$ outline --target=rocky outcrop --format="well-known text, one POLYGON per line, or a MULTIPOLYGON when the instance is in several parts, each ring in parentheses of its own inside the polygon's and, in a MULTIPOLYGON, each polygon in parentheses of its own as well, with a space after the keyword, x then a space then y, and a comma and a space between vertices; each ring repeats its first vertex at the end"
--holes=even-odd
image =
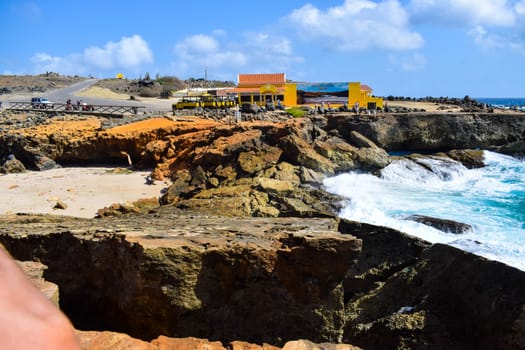
POLYGON ((358 350, 361 348, 346 344, 330 344, 328 343, 316 344, 307 340, 297 340, 287 342, 282 348, 266 344, 258 345, 240 341, 235 341, 231 342, 225 347, 221 342, 195 338, 191 337, 187 338, 172 338, 161 336, 149 342, 143 341, 129 336, 125 334, 112 332, 76 331, 81 343, 83 350, 127 350, 131 349, 136 350, 321 350, 358 350))
POLYGON ((414 221, 429 226, 433 227, 441 231, 449 233, 460 234, 467 232, 472 230, 472 226, 468 224, 463 223, 452 220, 445 219, 432 217, 424 215, 411 215, 406 218, 406 220, 414 221))
POLYGON ((362 240, 362 251, 355 274, 361 288, 347 296, 346 308, 348 315, 343 341, 372 349, 393 349, 398 348, 421 349, 502 349, 509 348, 516 349, 524 347, 525 293, 525 276, 524 272, 446 245, 438 244, 433 245, 411 238, 393 230, 354 222, 342 221, 338 229, 344 234, 350 234, 362 240))
POLYGON ((356 131, 373 141, 377 145, 389 151, 422 151, 432 153, 457 149, 484 149, 504 153, 518 153, 523 154, 525 150, 525 137, 523 133, 525 126, 525 114, 521 113, 506 114, 502 113, 463 113, 459 114, 435 113, 407 113, 403 114, 387 114, 375 117, 366 115, 352 116, 344 114, 339 114, 329 117, 327 128, 339 130, 346 138, 351 131, 356 131))
MULTIPOLYGON (((161 200, 161 204, 173 204, 181 208, 221 215, 243 216, 325 216, 335 214, 339 209, 340 199, 319 190, 323 176, 355 169, 375 170, 385 166, 390 161, 387 153, 365 137, 353 131, 346 139, 322 130, 326 123, 324 118, 291 119, 285 122, 259 122, 235 124, 223 124, 213 121, 196 119, 191 122, 179 122, 164 118, 156 118, 102 130, 100 121, 93 119, 51 122, 43 125, 18 130, 16 136, 7 133, 0 141, 0 154, 18 159, 29 169, 43 169, 48 162, 64 164, 74 163, 126 163, 135 168, 154 168, 152 175, 155 179, 169 178, 173 183, 161 200)), ((121 207, 103 211, 100 215, 116 214, 134 209, 121 207)))
MULTIPOLYGON (((71 123, 56 121, 0 136, 0 158, 17 159, 27 168, 74 162, 123 163, 138 168, 153 167, 154 179, 170 178, 173 183, 161 199, 160 208, 155 199, 131 205, 110 206, 99 211, 99 219, 88 220, 47 216, 6 216, 0 218, 0 241, 17 259, 39 261, 49 266, 43 277, 61 287, 60 305, 79 329, 124 332, 141 342, 139 346, 159 346, 168 337, 200 337, 192 346, 221 346, 239 340, 283 346, 294 339, 308 339, 313 342, 347 343, 371 349, 420 348, 523 348, 525 336, 525 278, 523 272, 444 245, 432 245, 390 229, 336 219, 339 198, 326 194, 319 185, 323 176, 354 169, 377 170, 391 162, 383 147, 390 150, 448 151, 467 147, 519 152, 523 134, 522 115, 439 115, 360 116, 338 115, 297 119, 281 122, 257 122, 226 125, 211 121, 178 122, 163 117, 104 130, 98 120, 78 120, 71 123)), ((481 160, 478 151, 456 151, 433 158, 452 163, 455 158, 467 166, 478 166, 481 160)), ((414 155, 407 160, 432 171, 425 159, 414 155)), ((110 335, 110 342, 135 342, 122 335, 110 335)), ((99 335, 87 335, 90 346, 99 335)))
MULTIPOLYGON (((24 273, 34 286, 43 293, 45 297, 58 307, 59 305, 59 289, 57 284, 48 281, 43 278, 43 275, 48 266, 36 261, 16 261, 24 273)), ((3 248, 0 244, 0 249, 4 249, 3 248)))
POLYGON ((180 337, 192 336, 224 341, 243 340, 259 343, 284 344, 287 340, 308 339, 317 342, 336 342, 342 338, 343 310, 342 280, 359 255, 361 241, 351 236, 342 237, 337 232, 335 219, 234 219, 212 218, 198 215, 188 216, 168 212, 167 207, 154 215, 92 220, 19 216, 3 220, 1 240, 14 257, 24 260, 40 260, 48 266, 45 277, 60 286, 62 307, 79 329, 103 329, 123 332, 142 339, 152 339, 161 335, 180 337), (55 233, 57 221, 61 223, 61 233, 55 233))
MULTIPOLYGON (((138 214, 106 219, 79 219, 42 216, 10 216, 0 218, 0 241, 18 259, 43 261, 47 266, 45 278, 60 286, 61 306, 79 329, 125 332, 145 347, 167 337, 199 337, 199 344, 223 346, 239 339, 257 344, 265 343, 287 348, 289 340, 308 339, 315 343, 346 343, 369 349, 424 348, 465 349, 521 348, 525 337, 525 272, 440 244, 433 245, 387 228, 331 218, 238 218, 214 217, 185 213, 165 205, 149 215, 138 214)), ((108 335, 115 344, 129 344, 133 341, 124 335, 108 335)), ((105 335, 88 335, 93 345, 105 335)))

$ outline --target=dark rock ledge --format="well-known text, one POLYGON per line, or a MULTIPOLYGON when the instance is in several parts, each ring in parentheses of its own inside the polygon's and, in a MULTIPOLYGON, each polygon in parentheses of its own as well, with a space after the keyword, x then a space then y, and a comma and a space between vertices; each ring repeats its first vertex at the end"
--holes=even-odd
POLYGON ((134 168, 154 167, 154 179, 168 178, 174 182, 160 201, 165 205, 155 209, 148 206, 148 214, 135 213, 89 220, 47 216, 0 216, 0 241, 19 260, 40 261, 48 267, 43 276, 60 287, 60 305, 79 329, 120 331, 147 341, 163 335, 173 337, 199 337, 228 344, 237 339, 281 345, 292 339, 307 339, 319 343, 348 343, 368 349, 426 348, 469 349, 525 348, 525 272, 441 244, 432 245, 394 230, 337 219, 338 198, 325 194, 320 185, 323 176, 356 169, 374 172, 391 162, 386 151, 405 150, 436 152, 477 148, 513 153, 524 151, 525 119, 523 115, 473 114, 451 115, 418 114, 374 117, 340 114, 285 122, 226 125, 210 121, 166 124, 166 120, 151 120, 137 128, 100 129, 100 124, 87 125, 84 120, 67 129, 61 124, 3 132, 0 136, 0 159, 14 162, 5 168, 20 170, 20 161, 25 168, 44 169, 54 164, 132 161, 134 168), (162 122, 162 127, 150 127, 162 122))
POLYGON ((148 341, 162 335, 174 337, 198 337, 226 343, 239 339, 255 343, 283 344, 292 339, 308 339, 314 342, 347 343, 370 349, 418 348, 485 349, 523 347, 525 336, 525 272, 443 245, 432 245, 390 229, 332 218, 232 218, 205 216, 181 211, 166 205, 149 214, 127 215, 118 218, 82 219, 45 216, 5 216, 0 219, 0 241, 17 259, 39 261, 48 266, 44 278, 59 285, 61 306, 79 329, 119 331, 148 341))

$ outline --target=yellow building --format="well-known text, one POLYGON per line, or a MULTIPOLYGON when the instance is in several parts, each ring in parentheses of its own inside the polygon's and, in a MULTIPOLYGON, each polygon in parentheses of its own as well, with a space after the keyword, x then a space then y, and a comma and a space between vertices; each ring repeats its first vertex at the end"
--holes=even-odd
POLYGON ((384 99, 372 96, 372 89, 368 85, 362 84, 359 82, 350 82, 348 86, 348 105, 351 109, 351 107, 358 103, 360 108, 374 109, 379 108, 383 108, 383 100, 384 99))
POLYGON ((246 104, 256 104, 262 106, 269 102, 273 102, 276 106, 279 103, 286 107, 297 105, 297 89, 295 83, 287 83, 285 73, 275 73, 271 74, 238 74, 238 86, 232 92, 238 94, 238 101, 239 105, 246 104))
POLYGON ((345 99, 346 91, 346 87, 348 87, 348 105, 350 109, 358 102, 360 108, 370 109, 383 108, 383 99, 372 96, 372 89, 367 85, 356 82, 344 83, 291 83, 286 81, 285 73, 273 73, 269 74, 239 74, 237 87, 227 92, 237 94, 238 104, 254 104, 262 106, 269 102, 282 105, 288 107, 296 106, 300 103, 309 103, 307 98, 304 98, 304 91, 298 91, 298 85, 300 90, 307 89, 309 92, 309 96, 322 100, 322 96, 333 94, 345 99), (332 89, 330 93, 326 91, 328 85, 332 89), (302 94, 299 102, 298 100, 298 92, 302 94))

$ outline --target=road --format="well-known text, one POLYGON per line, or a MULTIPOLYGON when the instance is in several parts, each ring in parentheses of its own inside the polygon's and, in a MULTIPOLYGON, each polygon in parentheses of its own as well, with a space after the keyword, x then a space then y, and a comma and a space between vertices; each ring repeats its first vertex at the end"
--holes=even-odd
POLYGON ((87 79, 63 88, 51 90, 45 92, 21 94, 9 94, 0 96, 0 100, 3 108, 7 107, 9 102, 30 102, 31 97, 43 96, 48 98, 50 101, 58 103, 65 103, 70 98, 73 104, 78 100, 95 105, 133 106, 145 106, 147 111, 155 111, 164 112, 171 111, 171 106, 174 102, 173 99, 164 100, 166 99, 146 98, 134 101, 128 100, 105 98, 85 96, 79 96, 78 93, 83 90, 87 89, 96 83, 100 79, 87 79))

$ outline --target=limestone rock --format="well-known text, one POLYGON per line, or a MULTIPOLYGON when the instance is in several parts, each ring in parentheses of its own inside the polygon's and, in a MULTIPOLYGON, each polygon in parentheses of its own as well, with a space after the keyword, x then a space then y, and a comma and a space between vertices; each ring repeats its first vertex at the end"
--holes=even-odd
POLYGON ((294 190, 294 185, 289 181, 285 181, 268 178, 263 177, 258 179, 258 182, 261 190, 265 192, 290 192, 294 190))
MULTIPOLYGON (((34 261, 17 261, 18 265, 20 266, 24 273, 37 289, 41 291, 46 297, 49 300, 55 305, 59 308, 59 289, 57 284, 51 282, 44 279, 43 276, 44 272, 47 268, 47 266, 41 263, 34 261)), ((0 249, 4 249, 1 246, 0 249)))
POLYGON ((155 349, 167 349, 188 350, 225 350, 221 342, 215 341, 209 341, 205 339, 199 339, 191 337, 189 338, 170 338, 163 336, 161 336, 151 342, 155 349))
POLYGON ((379 118, 363 115, 355 116, 343 114, 332 115, 328 120, 327 129, 336 129, 342 132, 343 137, 350 138, 350 131, 356 131, 387 151, 402 151, 413 150, 429 152, 439 152, 444 150, 463 149, 483 149, 506 153, 515 153, 522 154, 524 150, 525 138, 523 131, 525 127, 525 114, 485 113, 400 113, 383 115, 379 118))
POLYGON ((351 345, 345 344, 330 344, 326 343, 318 344, 313 343, 307 340, 300 340, 296 341, 292 341, 288 342, 283 346, 282 350, 359 350, 360 348, 351 345))
POLYGON ((301 165, 326 174, 334 174, 334 166, 328 159, 316 152, 312 146, 295 135, 289 135, 281 139, 279 146, 283 151, 283 155, 293 163, 301 165))
POLYGON ((462 163, 466 167, 470 169, 476 168, 480 168, 485 166, 483 151, 479 150, 452 150, 446 153, 451 158, 462 163))
POLYGON ((8 174, 13 173, 21 173, 26 171, 26 169, 22 162, 15 158, 14 156, 10 156, 4 163, 0 165, 0 173, 8 174))
POLYGON ((67 209, 67 204, 65 203, 61 200, 57 200, 54 206, 53 205, 53 209, 58 209, 62 210, 67 209))
POLYGON ((282 150, 276 147, 268 146, 263 146, 260 150, 254 151, 242 152, 239 154, 238 161, 240 168, 245 172, 249 174, 253 174, 265 169, 273 165, 277 164, 282 153, 282 150))
MULTIPOLYGON (((224 344, 236 340, 285 346, 291 341, 307 339, 322 349, 340 343, 352 344, 365 348, 520 348, 525 338, 525 272, 445 245, 428 243, 392 229, 332 218, 285 218, 223 217, 186 213, 169 206, 162 206, 153 213, 96 219, 79 219, 50 216, 14 215, 0 217, 0 240, 11 254, 20 260, 38 260, 48 265, 46 276, 61 287, 61 306, 78 328, 89 329, 95 327, 123 331, 131 336, 143 339, 157 339, 157 344, 174 342, 158 336, 199 337, 198 344, 211 345, 201 339, 222 339, 224 344)), ((131 340, 123 336, 110 338, 114 344, 128 344, 131 340)), ((304 341, 294 345, 312 346, 304 341)))

